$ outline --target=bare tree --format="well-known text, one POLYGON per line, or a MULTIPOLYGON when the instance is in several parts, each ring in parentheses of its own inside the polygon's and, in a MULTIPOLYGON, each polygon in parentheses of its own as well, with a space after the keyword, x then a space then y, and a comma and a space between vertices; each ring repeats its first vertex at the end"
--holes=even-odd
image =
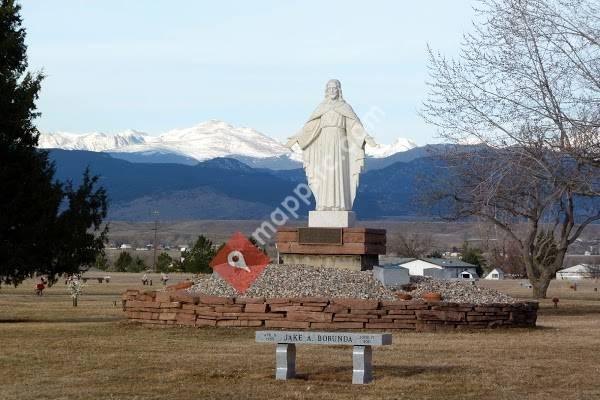
POLYGON ((424 106, 425 119, 439 127, 441 137, 457 144, 476 144, 475 149, 451 148, 442 156, 448 168, 449 179, 432 193, 433 200, 447 201, 452 219, 476 216, 486 219, 505 232, 518 248, 536 297, 545 297, 550 280, 561 267, 569 247, 589 224, 600 219, 600 165, 598 161, 600 114, 600 4, 596 1, 570 0, 480 0, 474 32, 465 36, 460 61, 449 60, 430 50, 431 94, 424 106))
POLYGON ((411 258, 419 258, 424 256, 433 249, 433 241, 431 235, 414 233, 412 234, 397 234, 395 243, 391 245, 391 251, 395 252, 399 256, 411 258))

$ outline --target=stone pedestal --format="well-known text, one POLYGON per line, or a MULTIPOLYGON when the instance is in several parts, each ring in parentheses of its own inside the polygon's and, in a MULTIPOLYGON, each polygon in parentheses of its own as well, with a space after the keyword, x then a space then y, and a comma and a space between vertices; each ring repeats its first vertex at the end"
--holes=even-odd
POLYGON ((378 264, 378 255, 386 253, 386 231, 381 229, 361 228, 298 228, 280 227, 277 233, 277 249, 285 264, 301 264, 349 269, 354 270, 369 270, 378 264))
POLYGON ((352 227, 355 222, 355 213, 351 211, 309 211, 308 226, 318 228, 345 228, 352 227))

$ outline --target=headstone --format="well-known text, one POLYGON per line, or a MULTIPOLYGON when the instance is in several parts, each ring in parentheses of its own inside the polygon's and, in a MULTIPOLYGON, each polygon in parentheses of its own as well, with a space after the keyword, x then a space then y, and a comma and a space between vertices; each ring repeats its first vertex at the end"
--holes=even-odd
POLYGON ((387 288, 396 288, 406 284, 410 283, 410 275, 408 269, 397 265, 385 265, 381 266, 373 266, 373 276, 383 284, 387 288))

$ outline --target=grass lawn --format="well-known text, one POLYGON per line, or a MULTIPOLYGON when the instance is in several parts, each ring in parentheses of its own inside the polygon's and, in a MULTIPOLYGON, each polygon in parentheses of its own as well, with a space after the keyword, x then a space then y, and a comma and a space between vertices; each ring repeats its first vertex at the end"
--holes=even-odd
MULTIPOLYGON (((375 347, 373 357, 376 382, 363 386, 351 386, 351 348, 336 346, 298 346, 297 363, 298 379, 283 382, 274 380, 274 345, 254 343, 254 331, 246 328, 179 328, 157 329, 128 324, 120 308, 120 293, 126 288, 141 287, 140 274, 113 274, 110 284, 89 281, 76 309, 72 305, 63 283, 59 283, 39 297, 33 294, 33 282, 27 282, 18 288, 4 287, 0 288, 0 399, 247 399, 292 399, 325 398, 329 400, 350 398, 371 399, 403 398, 410 399, 600 399, 600 293, 592 290, 600 283, 588 282, 579 285, 575 293, 565 282, 553 282, 548 296, 560 296, 559 309, 554 309, 550 300, 542 302, 536 330, 498 330, 468 333, 394 333, 393 346, 375 347)), ((530 293, 513 281, 480 282, 521 297, 530 293)), ((186 277, 171 275, 173 283, 186 277)))

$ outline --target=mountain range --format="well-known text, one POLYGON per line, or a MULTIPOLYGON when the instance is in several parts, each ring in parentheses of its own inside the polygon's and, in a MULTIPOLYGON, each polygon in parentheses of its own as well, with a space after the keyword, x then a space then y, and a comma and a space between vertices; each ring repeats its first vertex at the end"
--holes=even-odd
MULTIPOLYGON (((62 132, 41 132, 38 147, 46 149, 80 150, 110 153, 113 157, 133 162, 158 163, 175 163, 193 165, 198 162, 221 157, 235 158, 253 167, 275 169, 292 169, 300 167, 301 154, 298 149, 292 151, 276 140, 253 129, 236 127, 221 121, 210 120, 188 128, 171 130, 156 136, 133 130, 129 130, 113 135, 102 133, 77 134, 62 132)), ((416 147, 415 143, 407 139, 399 138, 391 145, 380 145, 366 148, 367 156, 373 159, 385 158, 416 147)))
MULTIPOLYGON (((106 188, 110 200, 109 219, 114 220, 141 221, 152 219, 152 211, 158 210, 162 220, 219 219, 266 219, 296 187, 299 183, 306 182, 303 169, 275 170, 264 168, 254 168, 233 158, 216 158, 191 165, 172 163, 134 163, 114 157, 107 153, 76 150, 51 149, 49 154, 56 167, 56 178, 62 181, 71 180, 76 184, 80 182, 83 170, 88 166, 92 173, 100 177, 99 184, 106 188)), ((427 157, 416 157, 409 161, 399 161, 385 167, 365 172, 362 176, 354 208, 361 219, 391 218, 422 218, 427 214, 413 201, 420 185, 421 177, 435 169, 435 161, 427 157)), ((306 218, 309 209, 314 209, 313 202, 298 209, 299 218, 306 218)), ((421 153, 421 147, 404 153, 414 152, 421 153)))
MULTIPOLYGON (((277 141, 251 128, 238 128, 221 121, 211 120, 186 129, 175 129, 156 136, 132 130, 113 135, 101 133, 77 134, 58 132, 40 134, 39 147, 47 150, 56 167, 56 178, 62 181, 70 180, 77 184, 85 168, 89 167, 92 173, 100 177, 100 184, 107 189, 110 202, 109 219, 135 221, 151 220, 153 211, 158 210, 163 220, 213 219, 266 219, 293 190, 298 184, 306 182, 300 151, 292 151, 277 141)), ((423 210, 413 204, 412 200, 419 187, 419 175, 427 174, 435 165, 430 152, 444 145, 418 147, 410 140, 399 138, 392 144, 366 148, 367 155, 365 171, 362 175, 354 209, 361 218, 415 218, 424 216, 423 210)), ((303 204, 298 213, 303 219, 314 204, 303 204)))

